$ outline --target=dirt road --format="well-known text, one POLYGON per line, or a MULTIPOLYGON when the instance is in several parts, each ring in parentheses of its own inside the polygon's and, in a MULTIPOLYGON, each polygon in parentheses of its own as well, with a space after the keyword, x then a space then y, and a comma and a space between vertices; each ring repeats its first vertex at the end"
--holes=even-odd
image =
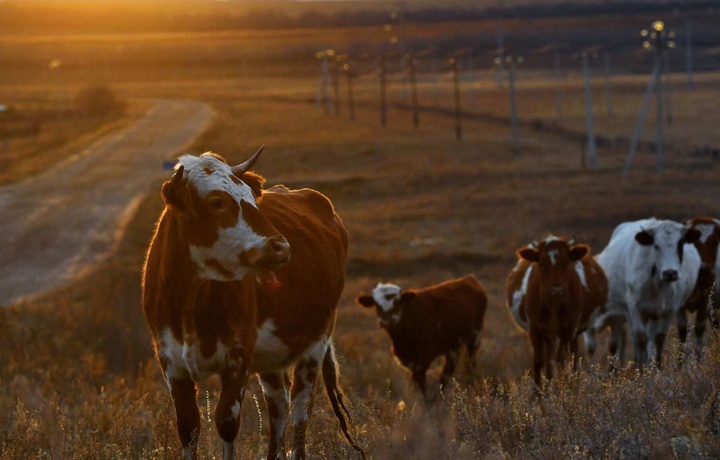
POLYGON ((176 158, 209 123, 212 117, 211 109, 202 103, 191 101, 157 100, 140 121, 102 138, 83 151, 58 164, 49 164, 47 170, 24 181, 0 187, 0 306, 7 305, 63 285, 111 253, 123 232, 125 224, 150 185, 163 175, 169 175, 169 171, 162 171, 163 160, 176 158))

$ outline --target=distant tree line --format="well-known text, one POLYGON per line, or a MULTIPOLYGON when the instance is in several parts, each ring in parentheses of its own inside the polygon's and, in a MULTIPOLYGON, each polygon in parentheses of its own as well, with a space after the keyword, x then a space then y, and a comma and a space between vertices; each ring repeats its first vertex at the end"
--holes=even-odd
MULTIPOLYGON (((283 11, 276 2, 268 2, 267 7, 257 7, 248 11, 194 8, 187 11, 180 9, 154 9, 151 14, 131 4, 101 9, 85 9, 60 3, 39 6, 23 5, 12 1, 0 2, 0 25, 7 33, 16 30, 35 30, 45 32, 179 32, 257 29, 353 27, 382 25, 390 21, 388 11, 370 10, 350 10, 327 12, 310 7, 295 14, 283 11)), ((506 18, 573 17, 599 15, 629 15, 670 13, 676 11, 704 10, 719 7, 717 0, 661 1, 626 2, 606 1, 595 3, 530 4, 501 8, 460 8, 438 7, 404 11, 402 19, 405 23, 430 23, 460 21, 476 21, 506 18)))

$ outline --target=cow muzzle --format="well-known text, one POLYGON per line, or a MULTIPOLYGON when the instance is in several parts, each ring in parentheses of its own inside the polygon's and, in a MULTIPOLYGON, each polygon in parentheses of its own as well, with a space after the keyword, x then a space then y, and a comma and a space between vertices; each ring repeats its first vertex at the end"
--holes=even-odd
POLYGON ((662 273, 662 278, 663 282, 669 283, 677 281, 679 277, 677 270, 674 270, 670 269, 668 270, 664 270, 662 273))
POLYGON ((278 268, 288 262, 290 258, 290 245, 284 236, 274 236, 267 239, 266 244, 260 248, 255 248, 249 251, 246 256, 246 261, 249 266, 260 269, 273 270, 278 268))

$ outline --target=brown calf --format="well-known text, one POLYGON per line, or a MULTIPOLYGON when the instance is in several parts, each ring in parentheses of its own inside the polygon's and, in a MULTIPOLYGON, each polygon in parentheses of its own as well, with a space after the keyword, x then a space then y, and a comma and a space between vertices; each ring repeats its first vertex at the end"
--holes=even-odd
POLYGON ((558 364, 563 364, 569 352, 577 356, 579 334, 586 328, 593 312, 605 305, 608 289, 607 279, 602 269, 590 255, 590 248, 586 245, 569 243, 562 238, 551 236, 540 243, 534 243, 517 251, 518 261, 507 279, 507 305, 517 325, 529 335, 533 353, 533 378, 539 385, 543 368, 548 379, 552 378, 552 360, 555 353, 558 364))
POLYGON ((348 240, 343 224, 326 197, 310 189, 292 191, 280 186, 263 191, 264 178, 249 171, 259 152, 244 164, 232 168, 220 157, 213 154, 180 157, 175 175, 161 187, 165 206, 148 251, 143 277, 143 306, 157 355, 175 405, 178 430, 185 458, 195 459, 201 420, 196 399, 197 383, 210 374, 220 374, 222 389, 215 411, 215 424, 224 444, 224 459, 235 458, 235 440, 239 427, 239 413, 249 374, 258 373, 270 417, 268 459, 285 458, 284 437, 289 411, 294 431, 292 458, 305 458, 305 439, 316 377, 321 372, 327 393, 346 439, 359 451, 349 433, 345 418, 343 396, 337 385, 337 368, 331 336, 335 323, 337 302, 343 288, 348 240), (291 391, 288 370, 294 368, 291 391))
POLYGON ((398 285, 379 283, 373 290, 372 295, 364 295, 357 297, 356 302, 363 307, 375 307, 381 327, 387 331, 392 341, 392 351, 401 363, 412 372, 412 379, 418 386, 423 395, 427 397, 426 372, 434 359, 440 356, 445 356, 445 363, 440 380, 441 387, 446 385, 454 372, 463 344, 467 347, 468 360, 472 362, 473 356, 479 346, 480 338, 487 301, 484 289, 473 276, 469 275, 464 277, 422 289, 402 291, 398 285))

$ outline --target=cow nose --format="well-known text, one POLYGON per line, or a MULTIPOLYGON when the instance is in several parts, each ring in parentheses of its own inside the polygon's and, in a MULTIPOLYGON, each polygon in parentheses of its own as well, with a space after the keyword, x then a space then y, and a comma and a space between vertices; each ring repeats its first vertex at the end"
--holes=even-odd
POLYGON ((555 296, 559 296, 563 294, 564 292, 564 287, 560 285, 555 285, 557 286, 552 286, 550 291, 551 295, 555 296))
POLYGON ((678 272, 675 270, 666 270, 662 272, 662 278, 664 282, 673 282, 678 280, 678 272))
POLYGON ((284 236, 277 236, 270 238, 269 243, 270 249, 278 262, 286 263, 290 256, 290 245, 284 236))
POLYGON ((699 272, 700 276, 708 276, 712 275, 712 267, 708 264, 704 262, 701 264, 699 272))

